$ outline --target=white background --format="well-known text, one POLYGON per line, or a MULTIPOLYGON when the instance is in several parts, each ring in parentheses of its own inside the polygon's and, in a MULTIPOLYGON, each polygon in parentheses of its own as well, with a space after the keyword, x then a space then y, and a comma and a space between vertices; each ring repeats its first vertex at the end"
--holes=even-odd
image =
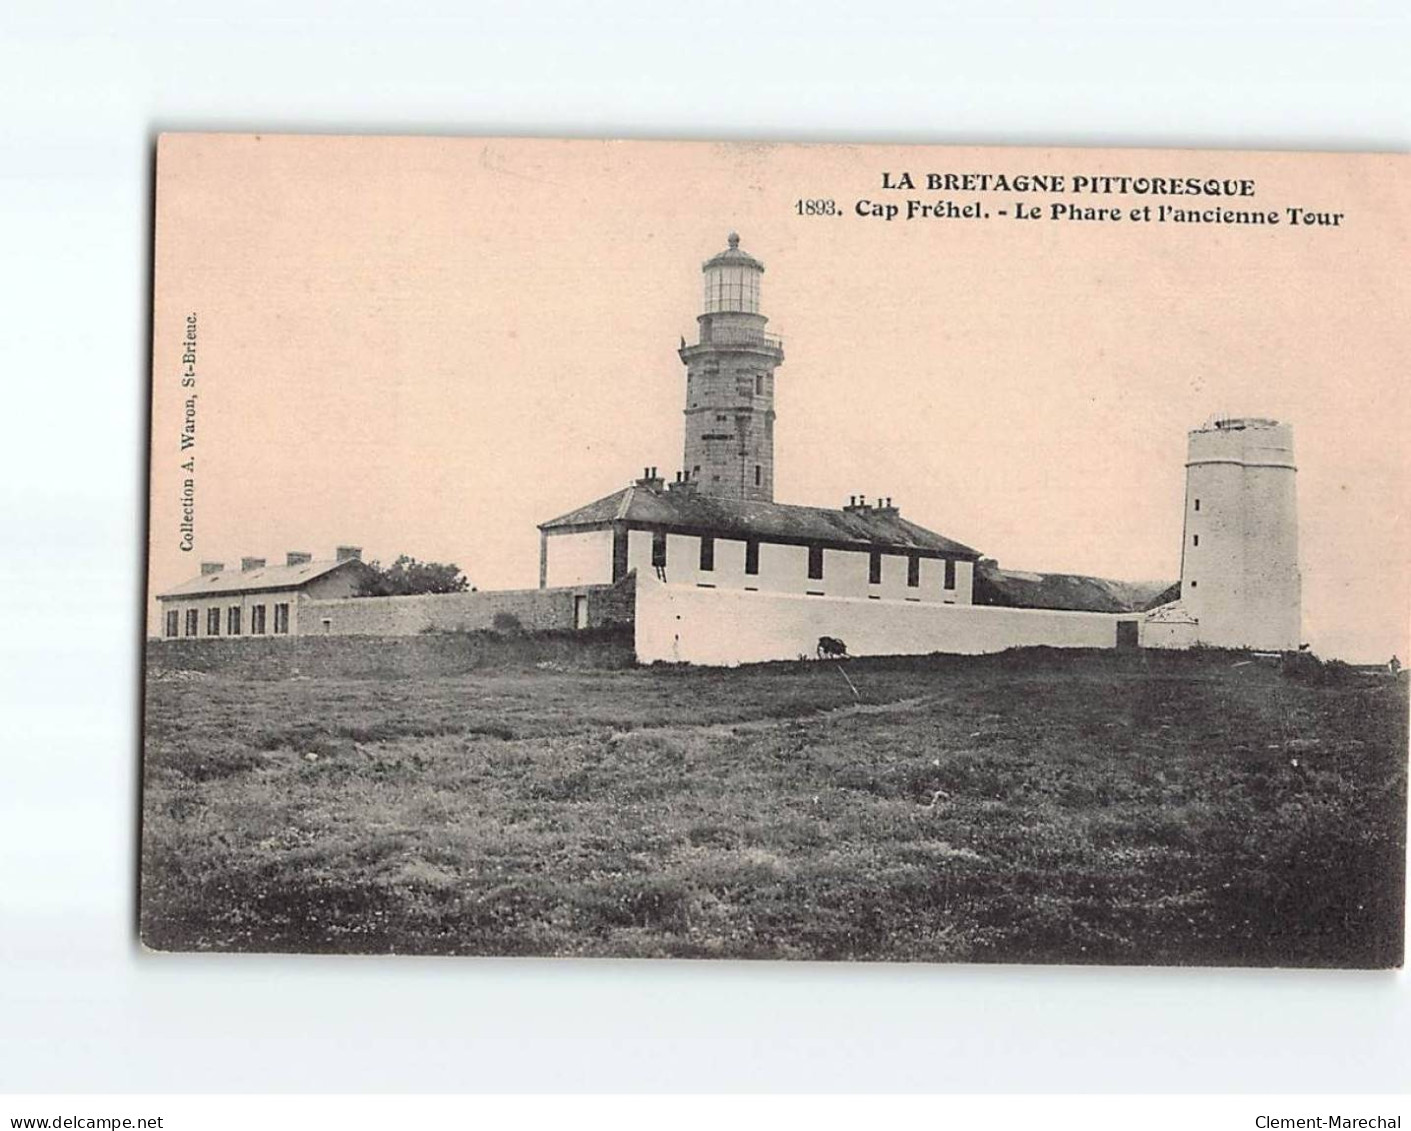
POLYGON ((1411 996, 1405 976, 1387 974, 739 964, 141 956, 134 945, 140 616, 148 332, 152 136, 161 128, 1407 150, 1411 132, 1411 9, 1405 4, 1063 4, 1061 19, 1045 4, 819 3, 440 4, 314 3, 8 3, 0 10, 0 680, 0 1091, 615 1089, 789 1089, 1399 1091, 1411 1087, 1411 996))

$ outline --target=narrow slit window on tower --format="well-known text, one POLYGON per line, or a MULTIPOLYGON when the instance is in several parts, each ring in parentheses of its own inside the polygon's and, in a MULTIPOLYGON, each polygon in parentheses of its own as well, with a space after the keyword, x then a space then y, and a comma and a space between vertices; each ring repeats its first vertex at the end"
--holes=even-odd
POLYGON ((908 556, 908 568, 907 583, 908 587, 914 588, 919 586, 920 563, 920 559, 918 555, 913 554, 908 556))
POLYGON ((765 379, 763 374, 756 374, 756 395, 763 395, 765 391, 765 379))
POLYGON ((1194 510, 1199 512, 1201 508, 1201 502, 1199 498, 1194 499, 1194 510))
POLYGON ((714 557, 715 541, 713 536, 701 536, 700 543, 699 570, 704 571, 714 571, 714 557))
POLYGON ((1193 534, 1193 546, 1199 546, 1200 542, 1200 538, 1199 534, 1193 534))
POLYGON ((754 468, 754 482, 757 487, 762 485, 762 465, 756 464, 754 468))
POLYGON ((822 579, 824 575, 823 570, 823 548, 819 546, 809 546, 808 551, 808 579, 822 579))
POLYGON ((869 584, 880 584, 882 579, 882 556, 880 552, 875 550, 870 552, 869 559, 869 584))
POLYGON ((653 533, 651 563, 654 568, 664 568, 667 563, 667 537, 665 532, 658 531, 653 533))
POLYGON ((745 574, 750 575, 759 575, 759 542, 751 540, 746 542, 745 557, 745 574))

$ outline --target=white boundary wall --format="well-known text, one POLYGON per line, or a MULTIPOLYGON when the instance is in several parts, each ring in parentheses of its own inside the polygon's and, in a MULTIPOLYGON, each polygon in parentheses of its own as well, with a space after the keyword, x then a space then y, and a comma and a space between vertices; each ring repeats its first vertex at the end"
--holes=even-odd
POLYGON ((934 652, 977 654, 1027 646, 1115 648, 1117 622, 1138 619, 1135 615, 1036 610, 757 592, 670 585, 639 573, 636 594, 635 645, 639 663, 661 661, 723 666, 815 655, 818 639, 825 635, 843 639, 852 655, 926 654, 934 652))

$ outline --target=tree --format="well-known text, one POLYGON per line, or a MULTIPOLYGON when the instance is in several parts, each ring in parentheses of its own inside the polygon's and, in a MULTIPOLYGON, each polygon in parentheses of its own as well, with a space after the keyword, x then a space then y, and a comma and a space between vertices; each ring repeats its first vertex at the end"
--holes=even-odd
POLYGON ((388 567, 383 567, 376 561, 368 563, 354 596, 360 597, 450 593, 470 590, 469 581, 454 563, 421 562, 407 555, 401 555, 388 567))

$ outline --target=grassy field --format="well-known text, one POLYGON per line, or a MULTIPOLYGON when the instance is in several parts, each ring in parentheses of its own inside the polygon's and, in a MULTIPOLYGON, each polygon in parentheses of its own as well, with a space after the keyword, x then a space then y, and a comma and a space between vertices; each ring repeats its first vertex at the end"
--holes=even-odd
POLYGON ((1386 966, 1400 961, 1406 794, 1406 685, 1354 674, 1329 684, 1294 680, 1272 667, 1220 654, 1060 653, 1036 650, 991 657, 856 660, 845 667, 858 699, 835 663, 786 663, 725 671, 661 667, 612 671, 507 664, 436 676, 271 678, 172 669, 149 659, 141 909, 143 940, 157 949, 988 961, 1386 966))

